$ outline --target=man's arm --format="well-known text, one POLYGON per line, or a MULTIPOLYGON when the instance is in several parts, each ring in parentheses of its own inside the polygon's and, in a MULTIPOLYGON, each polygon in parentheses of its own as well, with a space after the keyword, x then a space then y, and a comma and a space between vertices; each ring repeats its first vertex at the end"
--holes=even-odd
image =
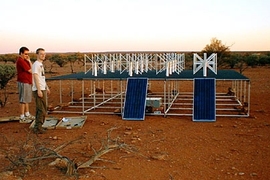
POLYGON ((40 84, 38 76, 38 74, 36 73, 33 74, 35 84, 37 89, 37 93, 39 97, 43 97, 43 96, 42 92, 40 88, 40 84))
POLYGON ((50 94, 51 93, 48 85, 47 84, 46 82, 46 86, 47 94, 50 94))

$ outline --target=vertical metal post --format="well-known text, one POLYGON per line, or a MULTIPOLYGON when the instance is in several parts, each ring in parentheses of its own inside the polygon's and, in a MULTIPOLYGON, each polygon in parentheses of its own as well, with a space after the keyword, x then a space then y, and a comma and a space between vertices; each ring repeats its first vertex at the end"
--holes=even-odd
POLYGON ((86 73, 86 54, 84 54, 84 73, 86 73))
POLYGON ((97 76, 97 62, 95 60, 94 65, 94 76, 97 76))
POLYGON ((164 88, 163 86, 164 92, 164 98, 163 103, 164 101, 163 105, 164 103, 164 117, 166 117, 167 104, 166 103, 167 100, 166 95, 166 78, 164 81, 164 88))
POLYGON ((59 87, 60 91, 59 89, 60 93, 60 102, 62 105, 62 82, 61 84, 62 80, 59 81, 60 85, 60 89, 59 87))
POLYGON ((203 76, 206 77, 207 75, 207 69, 208 65, 207 60, 207 55, 208 54, 204 53, 204 59, 203 72, 203 76))
POLYGON ((123 107, 123 92, 122 94, 123 90, 123 81, 121 78, 120 83, 120 90, 121 96, 120 94, 121 100, 121 104, 120 109, 121 107, 120 111, 122 115, 123 107))
POLYGON ((240 96, 241 102, 243 105, 243 81, 241 79, 240 84, 240 96))
POLYGON ((129 61, 129 75, 132 76, 133 75, 132 68, 133 70, 133 66, 132 57, 129 61))
POLYGON ((71 102, 73 102, 74 96, 74 86, 73 88, 74 84, 73 86, 73 80, 71 80, 71 102))
POLYGON ((247 96, 246 98, 247 94, 246 95, 247 91, 247 81, 244 81, 244 97, 243 101, 246 102, 246 100, 247 96))
POLYGON ((107 74, 107 62, 108 61, 104 60, 103 69, 103 73, 106 74, 107 74))
POLYGON ((105 101, 105 90, 104 79, 103 82, 102 89, 103 93, 102 91, 103 98, 103 101, 105 101))
POLYGON ((93 105, 95 108, 96 104, 96 90, 95 92, 96 87, 96 83, 97 79, 95 79, 94 83, 94 87, 93 91, 94 89, 93 98, 93 105))
POLYGON ((85 100, 84 93, 84 80, 82 80, 82 115, 84 115, 85 107, 85 103, 84 98, 85 100))
POLYGON ((248 117, 250 113, 250 94, 251 84, 249 80, 248 83, 248 117))
POLYGON ((135 60, 135 74, 138 74, 139 70, 139 62, 135 60))

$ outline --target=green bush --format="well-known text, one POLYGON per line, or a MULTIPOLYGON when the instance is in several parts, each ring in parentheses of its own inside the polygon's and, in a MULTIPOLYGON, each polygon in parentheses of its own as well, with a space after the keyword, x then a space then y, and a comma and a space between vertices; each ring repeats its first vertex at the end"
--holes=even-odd
POLYGON ((4 89, 9 81, 14 77, 16 73, 16 69, 14 65, 4 65, 6 64, 2 65, 0 63, 0 89, 4 89))
POLYGON ((246 62, 248 66, 254 67, 258 65, 258 56, 256 55, 250 55, 246 57, 245 62, 246 62))
POLYGON ((270 56, 265 55, 261 55, 258 60, 258 64, 262 66, 265 66, 266 64, 270 64, 270 56))
POLYGON ((16 69, 14 65, 9 65, 3 64, 5 65, 0 64, 0 102, 0 106, 3 107, 5 106, 8 98, 8 93, 7 95, 6 87, 9 81, 14 77, 16 73, 16 69), (1 91, 4 91, 3 95, 4 97, 4 99, 2 99, 2 93, 1 91))

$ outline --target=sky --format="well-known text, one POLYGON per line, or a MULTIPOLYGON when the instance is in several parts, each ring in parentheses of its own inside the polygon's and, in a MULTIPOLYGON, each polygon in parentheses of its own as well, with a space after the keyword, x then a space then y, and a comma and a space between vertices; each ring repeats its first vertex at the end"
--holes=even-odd
POLYGON ((33 53, 38 47, 43 47, 48 52, 96 52, 119 51, 200 51, 208 44, 212 38, 216 38, 222 41, 226 46, 230 46, 230 51, 270 51, 270 0, 37 0, 6 0, 0 2, 0 54, 13 53, 17 53, 21 46, 27 46, 33 53))

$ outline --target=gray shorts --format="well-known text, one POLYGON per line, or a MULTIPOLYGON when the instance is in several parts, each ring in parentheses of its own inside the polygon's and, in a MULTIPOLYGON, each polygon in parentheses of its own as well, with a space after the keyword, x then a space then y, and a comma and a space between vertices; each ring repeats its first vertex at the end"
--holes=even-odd
POLYGON ((25 83, 17 82, 18 86, 19 96, 19 102, 22 103, 30 103, 32 99, 32 85, 25 83))

